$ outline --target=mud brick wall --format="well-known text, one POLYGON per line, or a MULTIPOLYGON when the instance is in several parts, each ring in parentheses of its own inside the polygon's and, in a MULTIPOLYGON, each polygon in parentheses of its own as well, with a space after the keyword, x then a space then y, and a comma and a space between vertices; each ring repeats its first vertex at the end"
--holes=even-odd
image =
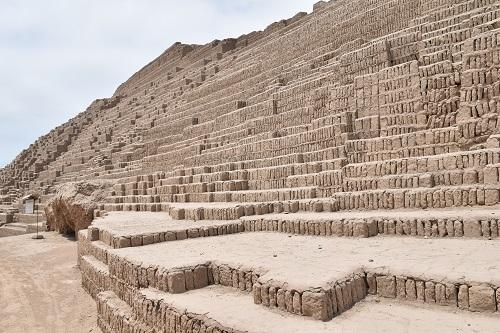
POLYGON ((483 137, 494 133, 498 133, 498 125, 497 121, 500 105, 498 102, 500 97, 499 71, 500 69, 500 33, 496 31, 477 34, 465 42, 463 75, 463 79, 461 91, 460 128, 460 133, 467 139, 473 140, 478 137, 483 137))

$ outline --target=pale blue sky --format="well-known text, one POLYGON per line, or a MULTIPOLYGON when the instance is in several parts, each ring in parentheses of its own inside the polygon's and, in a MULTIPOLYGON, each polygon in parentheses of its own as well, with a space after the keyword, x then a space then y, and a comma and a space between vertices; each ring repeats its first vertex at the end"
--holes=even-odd
POLYGON ((311 12, 315 0, 90 0, 0 0, 0 167, 7 164, 23 149, 56 126, 63 123, 86 108, 95 98, 110 97, 118 85, 176 41, 203 44, 213 40, 234 37, 256 30, 261 30, 274 21, 290 17, 301 11, 311 12))

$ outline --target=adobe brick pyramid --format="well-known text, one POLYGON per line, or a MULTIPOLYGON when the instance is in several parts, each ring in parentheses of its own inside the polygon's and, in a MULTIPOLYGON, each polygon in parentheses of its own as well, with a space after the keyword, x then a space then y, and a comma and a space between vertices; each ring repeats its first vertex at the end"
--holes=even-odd
POLYGON ((84 287, 96 300, 102 332, 274 332, 500 332, 500 121, 500 0, 335 0, 315 4, 312 14, 302 13, 269 26, 266 30, 201 46, 176 44, 121 85, 112 98, 95 101, 87 110, 34 143, 0 173, 1 194, 6 203, 25 189, 41 189, 49 195, 55 185, 78 180, 113 179, 113 192, 100 207, 104 215, 78 234, 79 261, 84 287))

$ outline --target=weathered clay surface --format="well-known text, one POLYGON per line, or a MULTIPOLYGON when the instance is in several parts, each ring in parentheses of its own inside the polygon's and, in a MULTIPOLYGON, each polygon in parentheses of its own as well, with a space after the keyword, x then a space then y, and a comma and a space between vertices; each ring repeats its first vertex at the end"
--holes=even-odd
MULTIPOLYGON (((97 300, 100 326, 105 332, 154 331, 185 332, 280 331, 282 325, 303 332, 322 331, 321 320, 335 325, 356 308, 379 308, 366 298, 373 294, 392 304, 407 303, 393 316, 374 311, 383 318, 391 317, 392 326, 381 326, 392 332, 412 330, 397 325, 402 311, 410 324, 428 309, 450 331, 494 331, 499 327, 500 149, 500 8, 497 0, 339 0, 317 3, 310 14, 302 13, 269 26, 263 31, 202 45, 175 44, 121 85, 110 99, 97 100, 84 112, 38 140, 0 172, 0 207, 12 206, 23 193, 41 192, 51 228, 66 232, 77 231, 88 226, 95 210, 106 213, 86 230, 78 232, 79 263, 84 287, 97 300), (226 304, 225 293, 237 288, 245 300, 259 305, 249 320, 230 319, 214 310, 218 305, 202 302, 216 284, 222 304, 226 304), (93 194, 95 180, 113 183, 109 193, 93 194), (273 315, 277 313, 294 321, 285 323, 273 315), (444 315, 442 311, 460 312, 459 317, 444 315), (269 326, 258 327, 263 318, 269 318, 269 326), (189 311, 210 315, 193 317, 189 311)), ((431 331, 436 327, 416 324, 416 331, 431 331)), ((372 331, 375 327, 365 325, 358 331, 372 331)))
POLYGON ((79 230, 87 228, 91 223, 94 217, 94 211, 98 208, 98 204, 109 194, 109 183, 100 181, 102 182, 87 182, 67 183, 58 187, 55 194, 47 203, 45 209, 45 214, 47 219, 47 223, 50 230, 54 230, 65 234, 78 232, 79 230))

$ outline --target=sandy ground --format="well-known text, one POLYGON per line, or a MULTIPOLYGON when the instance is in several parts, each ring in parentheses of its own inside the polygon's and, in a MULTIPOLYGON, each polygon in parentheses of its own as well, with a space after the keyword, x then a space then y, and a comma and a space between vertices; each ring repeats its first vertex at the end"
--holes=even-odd
POLYGON ((34 332, 48 332, 52 333, 61 332, 100 332, 96 325, 96 306, 94 301, 81 287, 80 273, 76 265, 76 242, 54 233, 43 233, 46 239, 40 241, 32 240, 30 235, 26 235, 4 238, 0 239, 0 332, 10 333, 19 332, 27 333, 34 332))
POLYGON ((154 291, 144 290, 145 294, 153 298, 162 298, 179 309, 184 309, 192 313, 202 313, 223 325, 243 332, 262 333, 380 333, 418 333, 429 332, 452 333, 496 333, 500 332, 500 317, 495 314, 488 314, 466 313, 443 307, 421 304, 405 303, 394 300, 381 299, 371 296, 356 305, 348 311, 328 322, 323 322, 282 312, 275 309, 270 309, 253 303, 253 299, 246 294, 229 288, 223 288, 216 286, 209 287, 175 295, 162 293, 158 294, 154 291))

